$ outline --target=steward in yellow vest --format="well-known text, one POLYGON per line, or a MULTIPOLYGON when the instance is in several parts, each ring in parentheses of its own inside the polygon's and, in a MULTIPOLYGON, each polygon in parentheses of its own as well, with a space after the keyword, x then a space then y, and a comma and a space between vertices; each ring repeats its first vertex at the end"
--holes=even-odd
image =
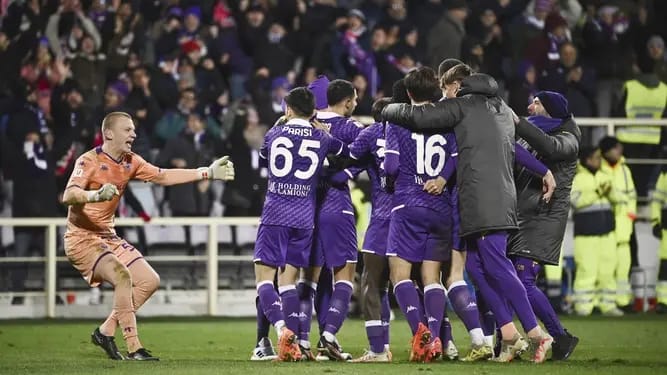
POLYGON ((612 203, 616 201, 615 192, 611 179, 608 175, 600 171, 601 157, 599 150, 589 147, 583 148, 580 154, 580 163, 573 181, 571 196, 571 203, 573 210, 574 232, 574 256, 576 271, 574 283, 575 305, 575 312, 581 316, 589 316, 597 305, 604 315, 615 316, 624 315, 616 306, 616 281, 614 275, 616 260, 615 222, 612 203))
POLYGON ((629 167, 625 163, 622 144, 615 137, 605 137, 599 143, 603 158, 601 170, 610 177, 618 199, 613 205, 615 220, 615 235, 617 246, 617 261, 615 269, 615 275, 617 286, 616 304, 623 310, 629 309, 632 299, 631 285, 629 281, 631 265, 630 240, 634 227, 637 209, 636 210, 637 201, 634 183, 629 167))

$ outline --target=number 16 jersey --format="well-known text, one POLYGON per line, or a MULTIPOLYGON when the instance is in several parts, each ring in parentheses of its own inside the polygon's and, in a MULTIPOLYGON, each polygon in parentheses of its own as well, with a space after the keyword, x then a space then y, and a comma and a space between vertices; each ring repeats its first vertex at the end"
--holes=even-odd
POLYGON ((269 177, 266 197, 260 222, 265 225, 279 225, 293 228, 312 229, 314 225, 316 191, 324 160, 328 154, 343 155, 348 155, 347 147, 340 141, 332 137, 323 131, 312 127, 308 121, 300 119, 293 119, 281 126, 275 126, 265 136, 263 145, 260 151, 260 157, 268 162, 269 177))
POLYGON ((390 123, 386 129, 386 155, 393 154, 399 156, 399 167, 394 188, 393 202, 394 210, 404 207, 425 207, 440 212, 449 212, 449 202, 441 195, 432 195, 423 190, 426 181, 437 178, 443 172, 446 160, 458 154, 454 133, 432 134, 413 133, 406 129, 390 123))

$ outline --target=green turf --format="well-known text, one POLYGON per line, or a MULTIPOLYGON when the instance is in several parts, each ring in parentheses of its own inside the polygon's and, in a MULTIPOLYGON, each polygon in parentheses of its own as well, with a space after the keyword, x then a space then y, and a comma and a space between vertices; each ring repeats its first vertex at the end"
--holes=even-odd
MULTIPOLYGON (((552 374, 667 374, 667 318, 654 316, 638 316, 613 319, 594 318, 584 319, 567 318, 564 324, 580 337, 582 342, 569 362, 547 363, 538 368, 533 364, 516 362, 509 364, 483 363, 453 363, 415 364, 407 363, 408 329, 405 321, 396 321, 392 328, 392 348, 395 364, 299 363, 294 364, 249 362, 248 358, 255 339, 255 320, 205 319, 141 319, 139 328, 142 341, 153 353, 161 357, 161 361, 156 363, 116 362, 106 359, 101 350, 91 344, 89 336, 96 323, 91 321, 0 321, 0 374, 96 374, 103 373, 126 374, 265 374, 311 373, 364 374, 405 374, 436 371, 451 374, 531 374, 539 371, 539 375, 552 374)), ((367 342, 362 322, 353 320, 347 322, 338 336, 345 349, 356 355, 361 354, 367 342)), ((457 320, 454 333, 462 353, 468 349, 468 338, 457 320)), ((122 339, 118 336, 117 341, 122 345, 122 339)))

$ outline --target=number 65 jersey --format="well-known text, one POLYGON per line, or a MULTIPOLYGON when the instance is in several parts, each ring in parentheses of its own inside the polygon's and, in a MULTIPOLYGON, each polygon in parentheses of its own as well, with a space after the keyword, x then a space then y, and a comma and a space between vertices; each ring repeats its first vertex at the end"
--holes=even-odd
POLYGON ((293 228, 310 229, 314 227, 316 192, 324 160, 328 154, 343 156, 350 155, 347 146, 323 131, 312 127, 308 121, 300 119, 293 119, 281 126, 274 126, 265 136, 263 145, 260 151, 260 158, 267 160, 269 173, 268 188, 261 218, 261 223, 265 225, 279 225, 293 228))
POLYGON ((425 182, 438 177, 443 173, 446 160, 458 154, 454 133, 439 133, 431 134, 413 133, 406 129, 392 124, 388 124, 386 130, 385 168, 388 174, 396 175, 393 199, 393 211, 403 207, 425 207, 440 212, 448 212, 450 208, 448 201, 443 195, 432 195, 423 190, 425 182), (395 165, 396 156, 398 156, 398 172, 395 165))

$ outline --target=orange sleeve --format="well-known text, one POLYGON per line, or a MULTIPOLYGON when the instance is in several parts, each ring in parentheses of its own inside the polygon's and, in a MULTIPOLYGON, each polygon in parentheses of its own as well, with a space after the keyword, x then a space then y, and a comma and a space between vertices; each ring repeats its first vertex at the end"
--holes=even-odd
POLYGON ((145 182, 150 182, 157 178, 157 177, 162 171, 162 169, 158 167, 153 165, 138 155, 134 154, 132 156, 132 163, 137 165, 131 178, 141 180, 145 182))
POLYGON ((85 153, 76 160, 74 169, 70 177, 66 186, 66 190, 72 187, 78 187, 84 190, 87 190, 89 184, 92 176, 96 169, 96 163, 93 157, 89 153, 85 153))

